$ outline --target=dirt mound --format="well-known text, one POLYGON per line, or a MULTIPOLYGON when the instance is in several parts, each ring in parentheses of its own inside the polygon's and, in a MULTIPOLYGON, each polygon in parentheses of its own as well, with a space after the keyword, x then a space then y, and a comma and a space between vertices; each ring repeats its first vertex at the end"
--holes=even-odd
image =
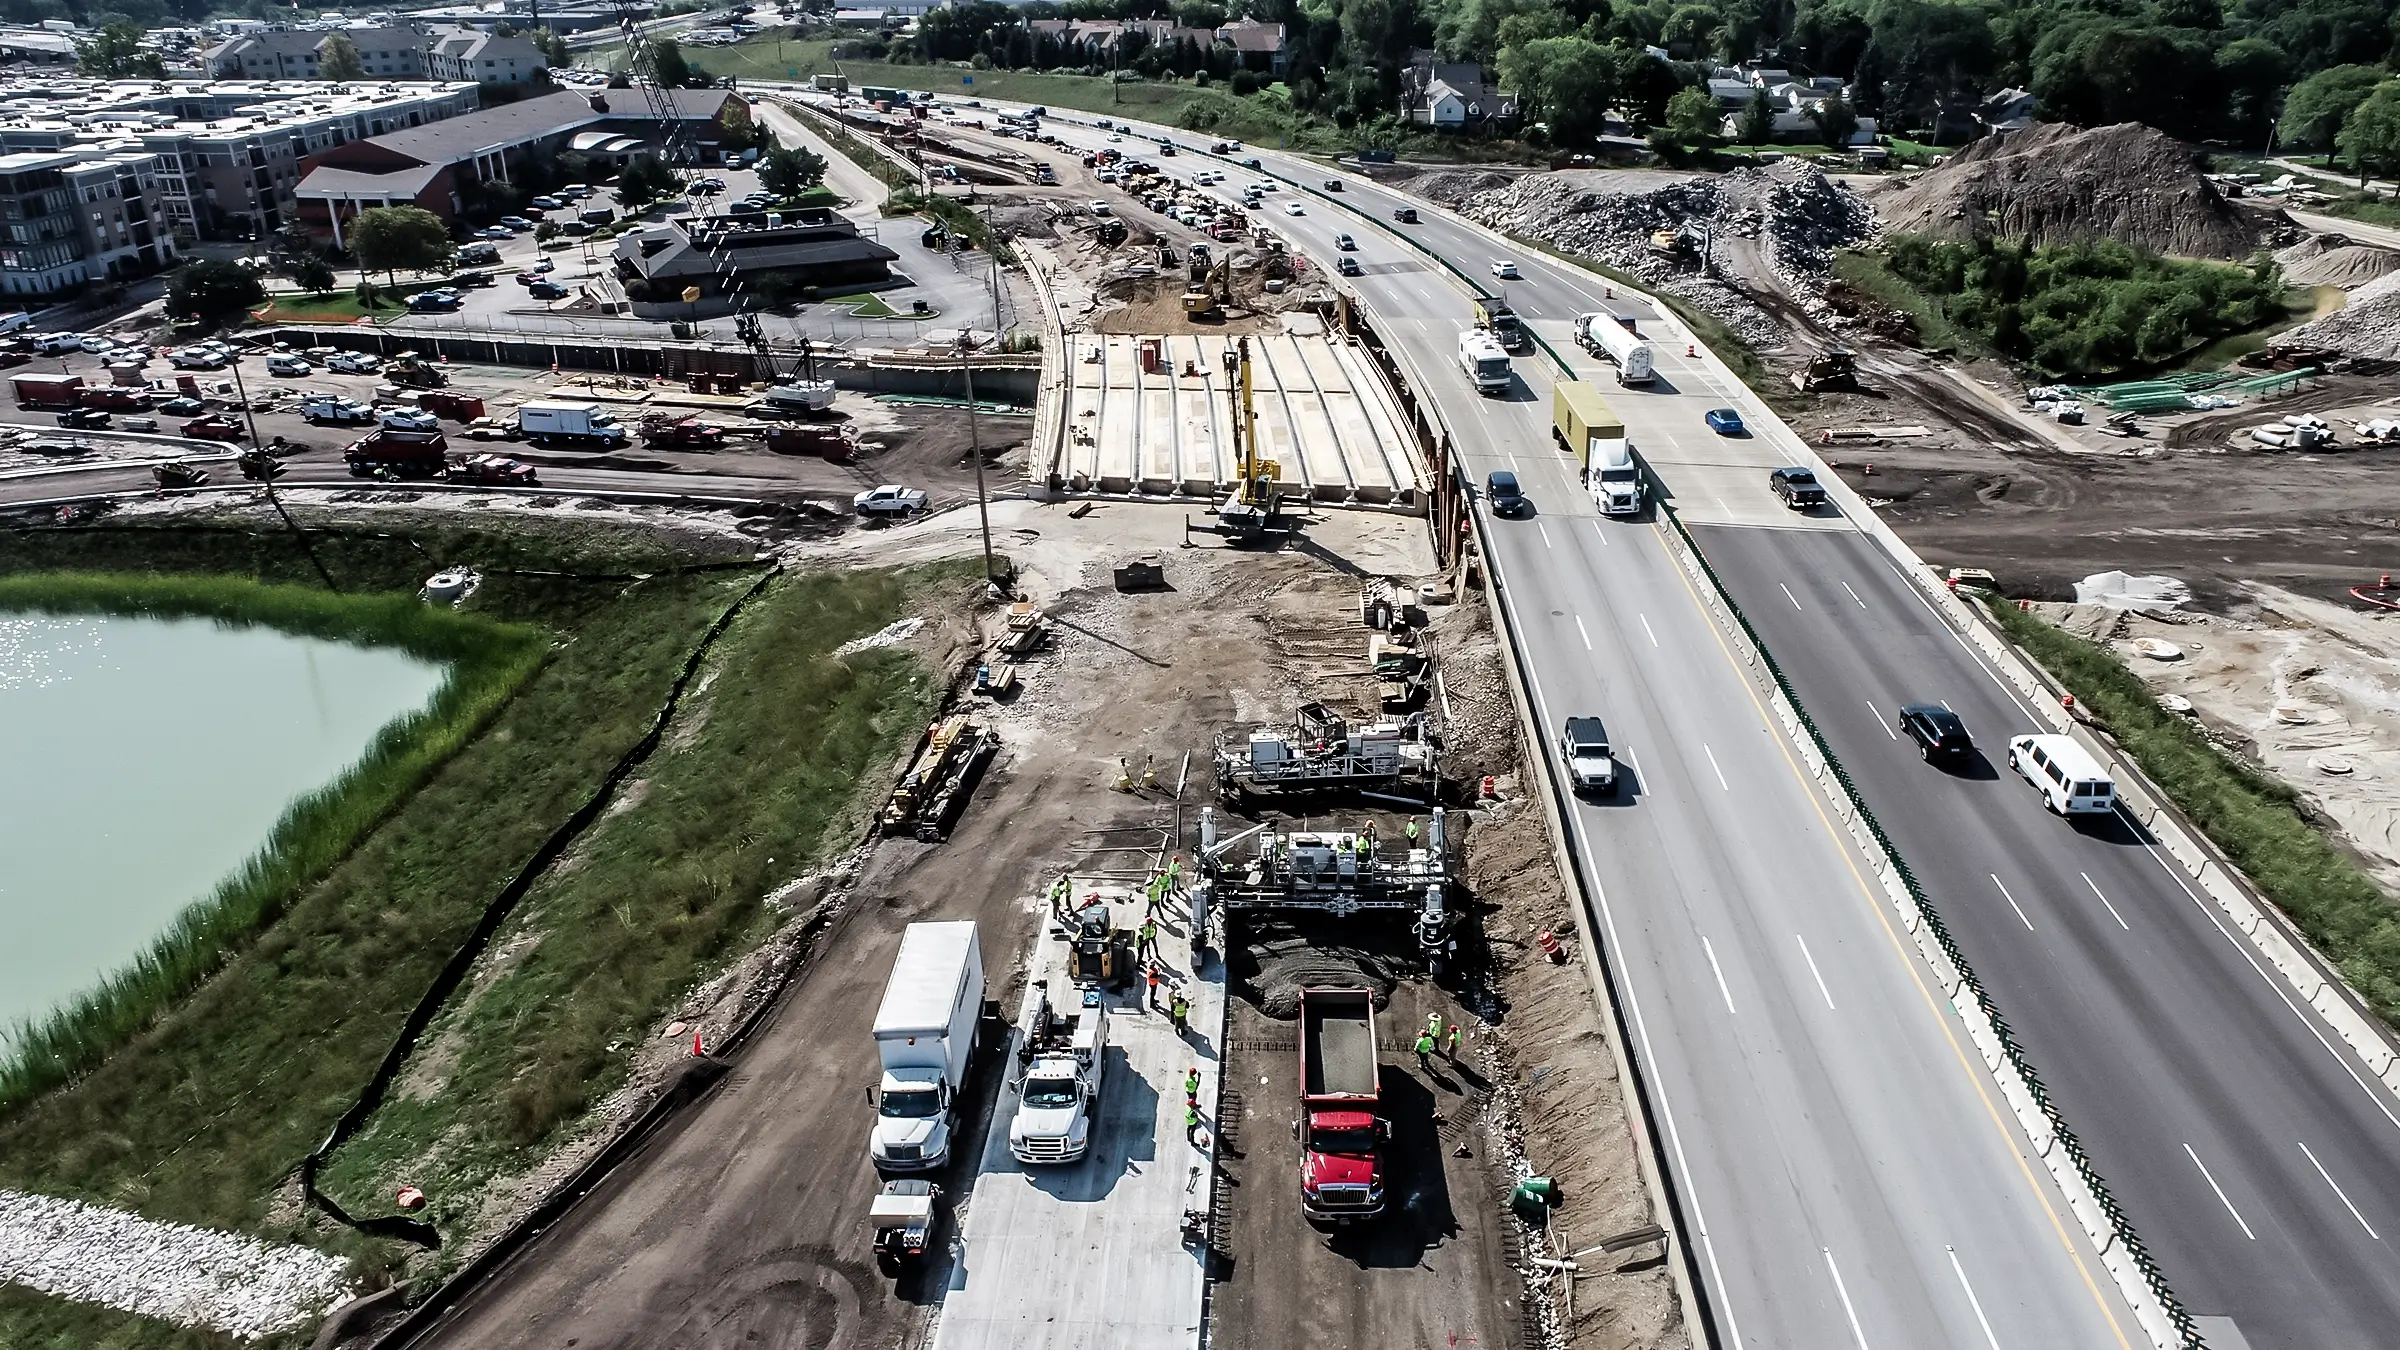
POLYGON ((2285 347, 2322 347, 2352 356, 2378 360, 2400 359, 2400 271, 2393 271, 2352 291, 2346 308, 2280 335, 2277 345, 2285 347))
POLYGON ((2286 279, 2298 285, 2335 286, 2348 290, 2357 289, 2400 268, 2400 251, 2356 243, 2339 234, 2313 235, 2299 243, 2278 251, 2274 256, 2283 269, 2286 279))
POLYGON ((1485 193, 1504 190, 1516 181, 1513 176, 1490 171, 1470 170, 1445 170, 1424 174, 1408 184, 1410 190, 1430 200, 1452 207, 1485 193))
POLYGON ((1942 165, 1884 194, 1876 206, 1890 230, 1950 237, 1985 235, 2028 238, 2046 245, 2093 238, 2114 239, 2181 256, 2233 259, 2248 256, 2258 243, 2254 230, 2196 170, 2192 148, 2144 125, 2125 123, 2089 129, 2049 123, 1977 139, 1942 165))

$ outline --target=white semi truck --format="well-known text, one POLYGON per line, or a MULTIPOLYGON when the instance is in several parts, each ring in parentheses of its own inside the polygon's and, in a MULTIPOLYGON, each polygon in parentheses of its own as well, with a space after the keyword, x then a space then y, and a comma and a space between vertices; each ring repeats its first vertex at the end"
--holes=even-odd
POLYGON ((1611 314, 1597 312, 1580 315, 1574 322, 1574 332, 1580 346, 1616 365, 1618 382, 1622 385, 1648 385, 1654 380, 1654 352, 1649 343, 1638 336, 1625 321, 1611 314))
POLYGON ((873 1027, 882 1066, 869 1154, 882 1172, 917 1172, 941 1167, 949 1158, 959 1101, 981 1011, 985 985, 976 925, 970 921, 913 923, 906 929, 873 1027))
POLYGON ((1479 393, 1486 395, 1506 394, 1511 384, 1511 368, 1507 352, 1487 330, 1476 328, 1461 331, 1457 347, 1459 364, 1479 393))
POLYGON ((1008 1130, 1012 1156, 1029 1166, 1078 1162, 1090 1150, 1103 1080, 1108 1027, 1106 1010, 1096 997, 1065 1013, 1049 1004, 1047 981, 1035 981, 1027 990, 1018 1058, 1023 1068, 1018 1105, 1008 1130))

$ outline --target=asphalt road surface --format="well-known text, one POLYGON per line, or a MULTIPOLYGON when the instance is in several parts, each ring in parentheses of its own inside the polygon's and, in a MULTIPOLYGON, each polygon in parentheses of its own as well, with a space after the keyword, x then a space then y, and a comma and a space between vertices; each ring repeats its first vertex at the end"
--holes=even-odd
MULTIPOLYGON (((1404 199, 1346 174, 1339 204, 1310 195, 1300 216, 1280 216, 1276 192, 1259 218, 1326 263, 1334 231, 1354 233, 1365 273, 1353 282, 1427 376, 1474 468, 1522 468, 1542 511, 1532 522, 1501 522, 1499 564, 1524 622, 1519 634, 1546 694, 1659 649, 1658 617, 1682 579, 1626 547, 1621 523, 1594 520, 1546 437, 1547 361, 1522 358, 1508 399, 1476 401, 1449 374, 1450 343, 1468 316, 1463 292, 1410 245, 1434 250, 1494 290, 1489 264, 1505 255, 1526 277, 1504 287, 1514 307, 1609 398, 1913 867, 1919 872, 2177 1291, 2221 1343, 2233 1329, 2253 1347, 2384 1344, 2400 1310, 2400 1272, 2383 1252, 2384 1233, 2400 1224, 2400 1107, 2128 822, 2082 831, 2044 815, 2023 783, 1931 772, 1883 729, 1897 701, 1949 698, 1992 748, 2034 720, 1920 601, 1882 551, 1839 518, 1792 518, 1765 492, 1765 469, 1802 457, 1792 433, 1701 349, 1686 357, 1678 326, 1652 323, 1662 379, 1651 392, 1625 390, 1571 345, 1568 321, 1595 309, 1651 321, 1656 311, 1593 276, 1502 245, 1432 209, 1401 240, 1358 219, 1386 221, 1404 199), (1707 406, 1737 407, 1759 436, 1721 441, 1699 423, 1707 406), (1528 523, 1540 542, 1516 556, 1528 523)), ((1722 992, 1722 1012, 1738 1020, 1743 999, 1703 905, 1739 903, 1745 967, 1766 967, 1767 917, 1799 894, 1797 870, 1778 866, 1662 907, 1673 891, 1634 886, 1645 922, 1675 921, 1712 940, 1677 978, 1673 952, 1614 951, 1637 1002, 1649 1003, 1644 976, 1665 986, 1649 1025, 1702 1030, 1692 993, 1722 992)), ((1601 712, 1650 773, 1696 790, 1749 791, 1761 770, 1731 766, 1715 727, 1741 723, 1739 702, 1700 699, 1682 671, 1636 678, 1572 709, 1601 712), (1659 702, 1680 753, 1662 753, 1616 709, 1659 702)), ((1683 1136, 1674 1164, 1702 1221, 1767 1226, 1785 1267, 1776 1273, 1703 1270, 1747 1338, 1790 1334, 1794 1344, 1844 1343, 1744 1314, 1748 1298, 1801 1287, 1788 1256, 1815 1246, 1813 1221, 1784 1228, 1741 1187, 1739 1159, 1699 1160, 1692 1116, 1739 1127, 1720 1112, 1680 1107, 1672 1050, 1635 1047, 1666 1080, 1661 1102, 1683 1136)), ((1918 1079, 1898 1060, 1880 1057, 1852 1088, 1810 1103, 1825 1137, 1867 1144, 1858 1181, 1891 1166, 1875 1125, 1918 1079)), ((1813 938, 1806 973, 1760 980, 1784 996, 1771 1010, 1815 1056, 1850 1049, 1848 1032, 1796 1025, 1848 1005, 1813 938)), ((1809 823, 1807 801, 1699 830, 1679 847, 1700 853, 1777 854, 1777 821, 1809 823)), ((1598 849, 1602 882, 1641 854, 1607 847, 1599 812, 1584 812, 1578 846, 1598 849)), ((1963 1164, 1965 1133, 1938 1130, 1893 1144, 1963 1164)), ((1322 168, 1246 149, 1304 184, 1328 177, 1322 168)), ((1897 1335, 1904 1344, 1984 1344, 1981 1325, 1962 1336, 1897 1335)), ((1995 1316, 1996 1344, 2095 1342, 2013 1333, 1995 1316)), ((1880 1267, 1877 1284, 1907 1277, 1905 1243, 1880 1267)), ((1894 1332, 1862 1315, 1859 1343, 1892 1343, 1894 1332)), ((1234 169, 1228 190, 1258 177, 1234 169)))

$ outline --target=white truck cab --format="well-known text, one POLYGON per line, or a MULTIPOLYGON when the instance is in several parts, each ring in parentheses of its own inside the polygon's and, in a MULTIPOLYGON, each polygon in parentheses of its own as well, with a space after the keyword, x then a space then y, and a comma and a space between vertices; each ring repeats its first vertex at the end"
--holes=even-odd
POLYGON ((1588 470, 1587 486, 1595 503, 1606 515, 1631 515, 1640 513, 1643 501, 1643 487, 1630 440, 1620 439, 1594 439, 1592 464, 1588 470))
POLYGON ((1096 996, 1064 1015, 1048 1003, 1046 982, 1035 982, 1028 988, 1023 1023, 1024 1038, 1017 1054, 1023 1067, 1018 1104, 1009 1128, 1010 1149, 1016 1160, 1029 1165, 1058 1164, 1080 1161, 1090 1149, 1102 1083, 1107 1035, 1107 1011, 1096 996))

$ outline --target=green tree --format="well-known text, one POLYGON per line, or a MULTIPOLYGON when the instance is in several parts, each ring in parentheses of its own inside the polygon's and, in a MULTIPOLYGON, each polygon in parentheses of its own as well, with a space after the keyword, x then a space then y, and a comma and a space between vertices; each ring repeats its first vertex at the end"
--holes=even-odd
POLYGON ((1530 114, 1538 114, 1548 122, 1552 144, 1563 146, 1587 146, 1598 132, 1614 92, 1615 62, 1609 50, 1580 37, 1548 37, 1525 42, 1501 52, 1499 71, 1503 86, 1515 88, 1530 114))
POLYGON ((326 80, 344 82, 364 79, 368 72, 354 42, 344 34, 336 33, 327 38, 320 46, 319 74, 326 80))
POLYGON ((644 153, 634 157, 620 173, 615 190, 616 198, 629 210, 638 212, 659 199, 674 194, 678 185, 674 174, 652 154, 644 153))
POLYGON ((824 158, 805 148, 789 148, 779 147, 769 151, 759 162, 758 174, 761 185, 780 197, 794 197, 822 182, 828 167, 824 158))
POLYGON ((339 282, 334 268, 322 257, 311 255, 296 260, 290 269, 294 282, 306 293, 320 296, 331 292, 339 282))
POLYGON ((1770 142, 1774 135, 1772 106, 1764 89, 1757 89, 1745 106, 1739 121, 1737 139, 1741 143, 1755 148, 1770 142))
POLYGON ((1810 109, 1811 120, 1816 124, 1820 136, 1827 146, 1837 149, 1847 146, 1858 129, 1858 120, 1853 110, 1839 97, 1826 100, 1810 109))
POLYGON ((267 295, 255 271, 230 260, 198 260, 183 265, 170 279, 167 295, 167 313, 174 318, 193 317, 210 326, 219 325, 263 302, 267 295))
POLYGON ((533 30, 527 37, 543 54, 546 61, 554 68, 565 68, 573 66, 573 54, 564 37, 554 30, 546 27, 533 30))
POLYGON ((2223 133, 2242 145, 2265 145, 2275 122, 2275 98, 2289 81, 2290 59, 2279 47, 2261 37, 2240 38, 2218 49, 2214 58, 2216 78, 2222 102, 2221 123, 2223 133))
POLYGON ((424 274, 447 268, 456 249, 442 220, 423 208, 406 206, 373 208, 361 211, 348 228, 352 252, 362 271, 383 271, 394 285, 400 269, 424 274))
POLYGON ((2371 172, 2388 176, 2400 171, 2400 81, 2386 81, 2378 85, 2367 98, 2348 114, 2335 140, 2345 165, 2360 175, 2362 188, 2371 172))
POLYGON ((1668 101, 1666 109, 1666 129, 1676 143, 1704 150, 1713 147, 1722 121, 1712 97, 1705 89, 1687 88, 1677 93, 1668 101))
POLYGON ((2295 84, 2285 96, 2276 135, 2280 149, 2321 152, 2331 150, 2344 120, 2385 79, 2382 70, 2368 65, 2342 65, 2320 70, 2295 84))
POLYGON ((159 52, 142 49, 147 30, 133 23, 122 20, 106 24, 91 41, 77 44, 77 70, 83 74, 103 78, 140 78, 163 79, 165 74, 163 60, 159 52))
POLYGON ((676 42, 668 38, 656 38, 650 43, 650 53, 658 85, 665 88, 702 87, 708 83, 708 76, 684 56, 676 42))

